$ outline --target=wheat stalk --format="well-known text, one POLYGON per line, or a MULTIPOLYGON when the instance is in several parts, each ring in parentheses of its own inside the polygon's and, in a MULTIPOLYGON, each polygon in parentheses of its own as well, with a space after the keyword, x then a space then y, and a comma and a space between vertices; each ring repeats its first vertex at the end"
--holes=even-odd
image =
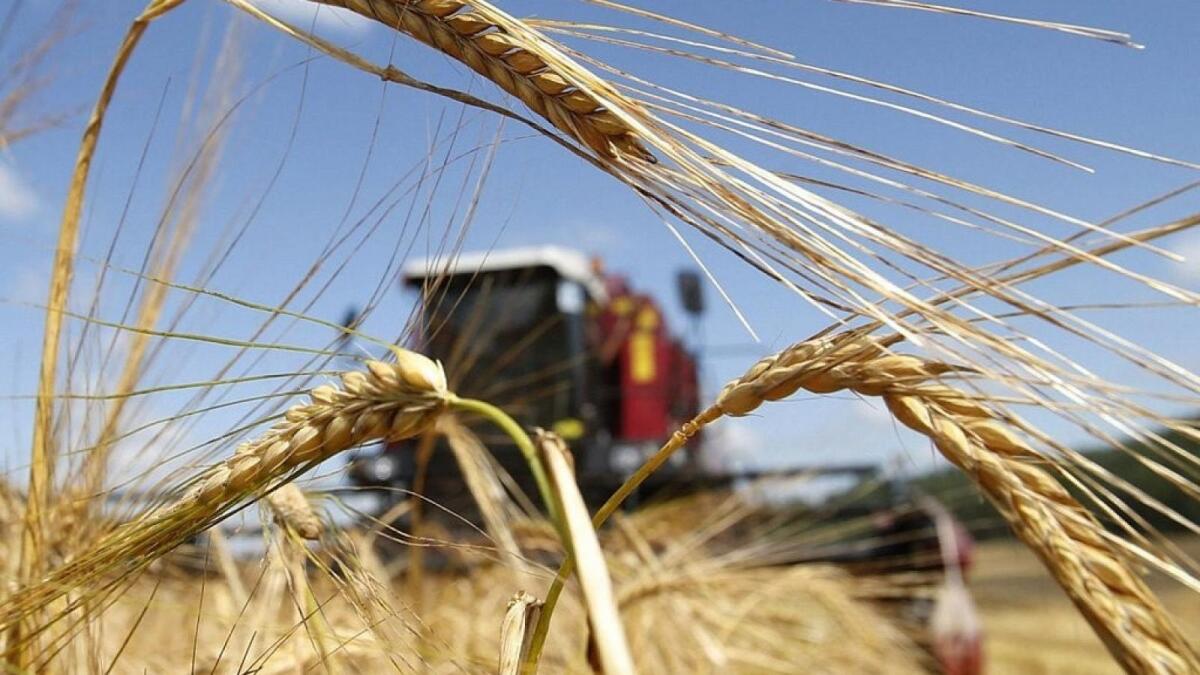
MULTIPOLYGON (((41 574, 45 558, 46 538, 57 456, 54 438, 54 401, 62 326, 73 273, 85 192, 95 150, 106 113, 124 68, 151 22, 179 5, 184 0, 151 0, 130 26, 106 76, 103 87, 86 124, 78 151, 61 221, 49 288, 45 317, 38 389, 34 413, 28 490, 24 520, 18 577, 19 583, 29 583, 41 574)), ((23 670, 29 663, 37 646, 29 649, 20 624, 9 624, 8 629, 6 661, 23 670)))
POLYGON ((447 390, 442 366, 418 354, 395 348, 397 364, 369 360, 366 371, 351 371, 342 375, 342 387, 320 386, 311 391, 311 402, 290 407, 282 419, 256 440, 241 444, 233 457, 206 470, 180 498, 119 527, 74 559, 40 580, 14 592, 0 610, 0 629, 10 628, 70 590, 84 586, 113 573, 129 572, 145 565, 188 538, 203 531, 249 497, 259 495, 333 455, 367 441, 379 439, 398 440, 425 432, 454 398, 447 390))
POLYGON ((1099 635, 1114 658, 1131 673, 1200 673, 1200 661, 1144 582, 1128 566, 1123 556, 1108 542, 1103 526, 1041 465, 1046 461, 1021 438, 1010 431, 994 412, 960 390, 938 382, 938 376, 955 368, 914 357, 887 353, 883 339, 849 335, 799 343, 754 365, 743 377, 726 386, 714 407, 731 416, 747 414, 763 403, 785 398, 800 390, 821 394, 845 391, 882 398, 898 421, 931 439, 942 455, 967 474, 1004 516, 1017 536, 1041 558, 1045 566, 1099 635))
POLYGON ((560 522, 560 535, 579 571, 578 576, 587 613, 592 645, 595 647, 600 667, 595 670, 611 675, 632 675, 636 672, 617 605, 607 564, 583 499, 575 479, 573 461, 565 442, 554 433, 538 430, 535 442, 550 479, 562 518, 560 522))
MULTIPOLYGON (((320 3, 345 8, 398 30, 458 60, 520 100, 564 133, 602 156, 612 158, 624 153, 648 159, 650 155, 631 128, 605 108, 593 93, 582 88, 572 78, 549 65, 544 59, 510 34, 498 19, 504 18, 484 4, 457 0, 315 0, 320 3)), ((616 96, 610 89, 603 95, 616 96)))

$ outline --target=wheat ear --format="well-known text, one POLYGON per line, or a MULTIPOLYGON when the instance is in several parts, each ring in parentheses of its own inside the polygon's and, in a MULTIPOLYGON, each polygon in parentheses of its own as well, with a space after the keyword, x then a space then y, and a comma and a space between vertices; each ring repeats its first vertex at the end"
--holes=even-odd
POLYGON ((844 336, 800 343, 755 365, 743 377, 726 386, 715 407, 730 416, 745 415, 766 401, 780 400, 800 390, 821 394, 844 391, 883 398, 896 420, 931 439, 942 455, 968 475, 1004 516, 1017 536, 1041 558, 1045 566, 1099 635, 1114 658, 1130 673, 1200 673, 1200 661, 1144 582, 1130 568, 1106 538, 1103 526, 1043 466, 1046 460, 1004 425, 995 413, 964 392, 936 381, 952 367, 909 356, 889 354, 880 340, 859 336, 844 336))
MULTIPOLYGON (((486 3, 457 0, 314 0, 319 3, 345 8, 398 30, 458 60, 521 101, 564 133, 602 156, 610 158, 623 154, 650 159, 650 155, 631 128, 604 107, 594 94, 551 66, 526 43, 515 38, 502 24, 508 17, 486 3)), ((606 90, 603 96, 617 96, 616 91, 606 90)))
POLYGON ((510 601, 501 628, 500 651, 497 671, 498 675, 519 675, 529 646, 528 639, 540 613, 542 603, 524 591, 518 591, 510 601))
POLYGON ((290 407, 283 418, 260 438, 240 445, 234 456, 204 471, 182 497, 117 528, 70 562, 7 598, 0 610, 0 628, 8 628, 65 593, 113 574, 120 576, 145 565, 188 538, 202 532, 247 499, 261 495, 312 466, 351 447, 376 439, 399 440, 423 433, 455 398, 448 391, 442 366, 418 354, 395 348, 397 364, 369 361, 365 372, 355 371, 342 375, 342 387, 320 386, 311 391, 311 402, 290 407))
MULTIPOLYGON (((981 405, 966 393, 935 380, 956 367, 888 353, 887 346, 900 338, 877 339, 854 333, 802 342, 760 361, 724 388, 715 404, 684 425, 615 492, 596 513, 592 523, 599 528, 631 493, 703 427, 725 416, 746 416, 764 403, 783 399, 801 390, 821 394, 845 391, 882 398, 898 421, 924 435, 993 502, 1019 538, 1034 551, 1106 645, 1113 657, 1130 673, 1198 673, 1200 661, 1153 594, 1105 537, 1104 527, 1041 465, 1046 461, 1023 440, 1009 431, 993 411, 981 405)), ((532 640, 529 663, 537 664, 559 596, 575 565, 570 557, 566 558, 548 592, 532 640)))
POLYGON ((277 522, 283 526, 295 532, 300 538, 308 540, 319 540, 324 530, 324 525, 301 489, 294 483, 288 482, 267 495, 267 502, 277 522))

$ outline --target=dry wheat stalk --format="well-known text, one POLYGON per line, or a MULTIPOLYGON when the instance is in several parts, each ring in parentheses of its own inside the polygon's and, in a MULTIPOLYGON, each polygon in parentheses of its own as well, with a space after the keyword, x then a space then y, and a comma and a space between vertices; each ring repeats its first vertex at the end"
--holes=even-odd
POLYGON ((621 619, 606 561, 587 509, 575 479, 573 460, 565 443, 558 435, 538 429, 535 441, 551 482, 562 518, 560 528, 560 536, 568 547, 578 570, 578 577, 587 613, 590 636, 590 645, 594 645, 600 666, 597 670, 610 675, 632 674, 636 672, 621 619))
POLYGON ((882 397, 898 421, 929 438, 947 459, 964 471, 1002 513, 1018 537, 1036 553, 1117 659, 1131 673, 1200 673, 1200 661, 1144 582, 1128 567, 1123 556, 1106 540, 1103 526, 1042 465, 1045 460, 1021 438, 1011 432, 995 413, 962 391, 936 381, 938 376, 955 368, 909 356, 888 353, 881 339, 848 335, 799 343, 754 365, 745 376, 727 385, 715 405, 726 415, 745 415, 767 401, 781 400, 801 389, 821 394, 847 390, 864 395, 882 397))
MULTIPOLYGON (((96 146, 107 110, 125 66, 151 22, 180 4, 184 0, 151 0, 130 26, 107 74, 100 94, 84 128, 60 225, 45 315, 38 390, 34 414, 29 476, 18 579, 19 583, 29 583, 41 576, 44 566, 47 531, 57 457, 54 434, 55 411, 54 402, 62 325, 73 275, 84 197, 96 146)), ((27 667, 37 648, 23 636, 21 624, 9 624, 5 660, 20 669, 27 667)))
POLYGON ((379 439, 397 440, 414 436, 429 428, 453 397, 447 390, 442 366, 416 353, 395 349, 397 364, 369 361, 365 372, 354 371, 343 374, 341 389, 323 385, 311 391, 311 402, 290 407, 283 418, 257 440, 241 444, 233 457, 206 470, 180 499, 154 510, 116 529, 69 563, 7 598, 0 612, 0 629, 11 627, 55 598, 112 574, 120 575, 145 565, 188 538, 205 530, 246 499, 273 489, 281 478, 291 477, 337 453, 367 441, 379 439))
MULTIPOLYGON (((605 158, 628 154, 648 159, 650 155, 627 125, 605 108, 595 95, 581 87, 568 75, 558 72, 526 44, 518 41, 497 20, 496 12, 485 3, 474 3, 463 0, 315 0, 321 3, 345 8, 398 30, 460 61, 520 100, 563 132, 605 158)), ((604 91, 604 96, 617 96, 614 90, 604 91)))

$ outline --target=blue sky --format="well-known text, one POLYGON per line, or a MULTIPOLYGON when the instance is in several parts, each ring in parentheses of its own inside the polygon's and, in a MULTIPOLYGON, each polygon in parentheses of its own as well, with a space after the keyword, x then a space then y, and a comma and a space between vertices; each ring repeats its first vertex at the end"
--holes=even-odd
MULTIPOLYGON (((865 75, 994 112, 1200 163, 1200 49, 1200 5, 1181 1, 1144 6, 1126 2, 974 2, 972 8, 1120 29, 1148 48, 1135 50, 1023 27, 817 0, 754 3, 754 12, 732 11, 726 0, 639 3, 789 51, 803 62, 865 75)), ((259 199, 263 204, 212 288, 273 305, 311 262, 347 208, 370 150, 365 178, 351 212, 357 215, 424 156, 430 138, 465 114, 441 99, 384 84, 326 59, 310 60, 307 49, 264 26, 241 19, 239 93, 267 81, 240 107, 182 279, 194 274, 228 222, 241 223, 259 199)), ((726 101, 1094 221, 1197 178, 1197 174, 992 124, 979 124, 1091 165, 1097 173, 1083 173, 910 117, 802 89, 749 79, 655 56, 585 45, 590 51, 652 79, 726 101)), ((507 125, 468 238, 468 249, 553 242, 601 255, 636 285, 663 298, 678 328, 684 327, 674 296, 674 273, 692 262, 667 230, 627 190, 584 166, 547 141, 507 125)), ((163 112, 134 195, 116 263, 136 267, 167 191, 193 70, 207 78, 234 10, 218 0, 193 0, 152 27, 121 83, 103 136, 89 196, 82 254, 102 257, 134 182, 135 169, 160 102, 163 112)), ((41 300, 63 196, 83 120, 79 115, 65 126, 0 153, 0 294, 7 362, 0 366, 0 391, 18 395, 33 391, 41 324, 38 310, 11 302, 41 300)), ((932 454, 923 441, 897 431, 879 405, 846 397, 800 398, 766 408, 760 417, 724 424, 723 447, 738 450, 746 462, 779 466, 837 460, 878 459, 925 466, 932 454)), ((763 339, 756 345, 711 291, 703 378, 710 391, 742 371, 754 359, 824 327, 828 321, 788 292, 696 236, 689 237, 763 339)), ((53 57, 54 81, 37 106, 50 111, 88 107, 136 2, 120 1, 90 6, 77 35, 53 57)), ((494 88, 441 57, 362 21, 322 10, 319 31, 381 63, 390 60, 418 77, 496 98, 494 88)), ((1191 368, 1200 367, 1195 311, 1139 310, 1093 318, 1191 368)), ((981 262, 1011 254, 1002 243, 899 209, 858 201, 853 206, 964 261, 981 262)), ((1083 270, 1032 285, 1033 292, 1054 301, 1156 299, 1153 294, 1103 272, 1083 270)), ((337 321, 343 308, 374 288, 388 255, 367 250, 313 307, 312 314, 337 321)), ((1192 257, 1182 265, 1139 252, 1121 254, 1121 263, 1192 289, 1200 288, 1200 236, 1185 233, 1164 244, 1192 257)), ((206 346, 159 361, 150 379, 165 382, 202 378, 224 352, 206 346)), ((203 300, 186 326, 198 331, 244 338, 254 316, 203 300)), ((632 22, 581 3, 517 0, 499 3, 514 14, 632 22)), ((27 401, 13 400, 0 411, 9 465, 19 464, 27 446, 27 401)), ((449 173, 430 222, 444 223, 455 214, 455 194, 475 189, 465 172, 449 173)), ((391 338, 403 322, 407 299, 395 291, 366 329, 391 338)), ((497 134, 495 118, 470 110, 457 148, 487 143, 497 134)), ((1200 210, 1197 192, 1122 226, 1133 230, 1200 210)), ((1081 345, 1076 358, 1103 375, 1138 385, 1140 375, 1081 345)), ((105 298, 104 317, 119 318, 129 280, 114 279, 105 298)), ((406 201, 380 223, 380 242, 394 239, 409 207, 406 201)), ((820 176, 831 175, 798 159, 770 157, 772 168, 820 176)), ((1072 232, 1065 224, 1022 212, 1022 222, 1059 236, 1072 232)), ((264 0, 262 4, 305 23, 304 7, 292 0, 264 0)), ((27 30, 45 20, 48 3, 28 2, 20 26, 27 30)), ((323 333, 298 329, 279 338, 293 344, 319 345, 323 333)), ((218 417, 190 431, 202 439, 221 427, 218 417)), ((81 265, 79 287, 89 289, 97 269, 81 265)), ((261 368, 285 364, 282 356, 270 355, 261 368)))

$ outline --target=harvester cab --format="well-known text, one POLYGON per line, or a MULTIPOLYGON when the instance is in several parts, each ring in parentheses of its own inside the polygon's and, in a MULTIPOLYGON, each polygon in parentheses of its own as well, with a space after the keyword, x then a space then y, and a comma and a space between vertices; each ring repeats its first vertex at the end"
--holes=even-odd
MULTIPOLYGON (((525 426, 553 429, 572 446, 578 480, 585 499, 594 504, 602 501, 680 425, 698 411, 699 391, 696 357, 667 327, 660 307, 651 297, 633 291, 623 278, 607 274, 600 263, 572 250, 548 246, 459 255, 451 260, 419 260, 404 268, 403 284, 419 294, 419 323, 413 347, 443 362, 458 394, 498 404, 525 426)), ((427 454, 415 451, 420 441, 371 448, 353 461, 350 478, 360 486, 419 489, 424 496, 460 513, 472 511, 454 454, 436 442, 427 454)), ((483 439, 499 464, 527 494, 533 494, 533 483, 516 447, 485 432, 483 439)), ((697 457, 702 441, 698 439, 646 487, 647 491, 689 483, 687 477, 699 470, 697 457)), ((699 289, 680 284, 685 310, 694 316, 703 306, 699 289)))

